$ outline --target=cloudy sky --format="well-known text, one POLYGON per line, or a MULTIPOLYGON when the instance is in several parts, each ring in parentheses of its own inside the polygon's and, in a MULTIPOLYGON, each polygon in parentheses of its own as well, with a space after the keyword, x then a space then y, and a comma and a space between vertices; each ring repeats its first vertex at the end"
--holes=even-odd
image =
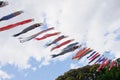
POLYGON ((14 18, 7 21, 4 21, 0 22, 1 27, 9 24, 21 21, 27 19, 34 18, 34 21, 32 22, 6 31, 0 32, 0 65, 0 80, 49 80, 55 80, 55 78, 72 68, 75 68, 83 66, 87 64, 87 63, 86 58, 82 58, 81 60, 77 61, 72 61, 71 58, 75 53, 75 52, 64 55, 54 59, 52 59, 50 55, 59 53, 60 51, 63 47, 58 50, 56 50, 52 52, 50 52, 51 47, 47 47, 44 45, 48 43, 51 41, 57 37, 53 37, 42 41, 38 41, 32 40, 28 42, 24 43, 21 44, 18 39, 19 37, 16 38, 12 37, 12 35, 19 32, 23 29, 32 24, 38 22, 42 22, 46 24, 46 25, 40 27, 27 33, 20 36, 21 37, 25 37, 36 33, 48 27, 55 27, 55 30, 47 32, 49 33, 59 31, 63 34, 68 36, 70 37, 64 40, 73 39, 75 39, 75 42, 79 41, 78 42, 83 45, 91 48, 97 51, 101 54, 105 53, 106 51, 108 52, 107 57, 112 58, 116 58, 120 57, 119 53, 120 43, 120 1, 118 0, 33 0, 8 0, 9 5, 0 9, 1 13, 0 12, 0 17, 19 10, 23 10, 25 12, 24 13, 14 18))

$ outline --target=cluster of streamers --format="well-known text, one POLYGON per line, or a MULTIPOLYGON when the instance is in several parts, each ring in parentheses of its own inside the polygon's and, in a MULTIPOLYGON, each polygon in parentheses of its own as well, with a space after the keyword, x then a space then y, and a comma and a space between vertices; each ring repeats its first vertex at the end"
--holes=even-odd
MULTIPOLYGON (((93 49, 87 47, 83 47, 79 42, 74 42, 73 43, 74 39, 70 39, 62 42, 58 42, 66 38, 68 38, 68 36, 62 34, 63 35, 60 35, 60 34, 62 33, 61 32, 57 32, 59 31, 53 33, 45 34, 41 37, 37 38, 39 37, 36 37, 51 30, 54 30, 54 27, 50 27, 50 28, 45 29, 41 31, 27 37, 19 37, 20 43, 23 43, 29 41, 33 39, 39 41, 46 39, 50 37, 57 36, 59 37, 56 38, 51 42, 45 45, 48 47, 54 44, 58 43, 57 45, 51 48, 51 51, 53 51, 53 50, 61 48, 63 46, 68 45, 62 49, 60 53, 51 55, 52 57, 53 58, 63 55, 67 53, 72 52, 78 49, 78 50, 74 56, 73 55, 72 60, 78 60, 85 56, 87 56, 88 61, 89 60, 88 64, 92 63, 94 61, 93 65, 94 64, 100 64, 100 65, 97 69, 96 71, 100 71, 101 69, 107 67, 105 66, 109 66, 109 70, 110 70, 114 67, 112 66, 116 66, 120 65, 120 60, 119 58, 115 60, 108 59, 108 58, 103 55, 102 55, 98 52, 93 49)), ((25 20, 11 24, 8 25, 3 27, 0 27, 0 32, 3 31, 11 29, 20 25, 22 25, 33 21, 35 19, 27 19, 25 20)), ((14 34, 13 37, 18 37, 20 35, 28 32, 45 24, 41 23, 35 23, 22 30, 21 31, 21 32, 14 34)), ((17 11, 2 17, 1 19, 0 17, 0 21, 5 21, 6 19, 6 21, 19 15, 23 13, 22 9, 21 11, 17 11)), ((0 1, 0 7, 2 7, 8 5, 8 2, 2 1, 0 1)))
POLYGON ((101 69, 106 67, 109 66, 109 70, 110 70, 114 67, 112 66, 116 66, 120 65, 119 60, 120 59, 113 60, 109 59, 103 55, 99 54, 98 52, 93 50, 94 49, 88 48, 82 48, 82 49, 78 51, 75 55, 75 57, 74 55, 72 59, 74 60, 78 60, 83 57, 89 53, 92 53, 88 55, 87 58, 89 60, 88 64, 89 62, 89 64, 94 61, 94 64, 100 64, 100 66, 96 69, 98 70, 95 70, 99 72, 101 69))
POLYGON ((119 59, 113 60, 109 59, 103 55, 99 54, 99 52, 92 50, 94 49, 84 47, 84 48, 81 49, 75 54, 76 55, 71 58, 74 60, 78 60, 85 56, 85 55, 89 54, 87 57, 87 59, 90 61, 88 62, 89 64, 94 61, 93 65, 94 64, 100 64, 96 71, 98 71, 99 72, 102 68, 109 67, 109 71, 110 70, 115 66, 116 66, 120 65, 120 63, 119 59))
POLYGON ((99 73, 100 69, 107 67, 105 66, 109 66, 109 70, 111 70, 114 66, 118 67, 118 65, 120 65, 117 60, 111 60, 107 58, 103 58, 105 59, 102 59, 100 66, 98 67, 96 71, 98 71, 99 73))

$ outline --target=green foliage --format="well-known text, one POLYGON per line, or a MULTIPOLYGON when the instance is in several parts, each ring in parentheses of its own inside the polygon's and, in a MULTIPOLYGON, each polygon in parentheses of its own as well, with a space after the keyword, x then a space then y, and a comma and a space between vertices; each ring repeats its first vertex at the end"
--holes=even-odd
POLYGON ((96 72, 96 69, 100 66, 97 64, 95 65, 88 66, 90 65, 88 65, 84 67, 76 69, 72 69, 69 71, 64 73, 64 75, 58 77, 56 80, 120 80, 120 65, 117 67, 113 67, 109 72, 109 67, 104 68, 99 71, 101 72, 96 72))

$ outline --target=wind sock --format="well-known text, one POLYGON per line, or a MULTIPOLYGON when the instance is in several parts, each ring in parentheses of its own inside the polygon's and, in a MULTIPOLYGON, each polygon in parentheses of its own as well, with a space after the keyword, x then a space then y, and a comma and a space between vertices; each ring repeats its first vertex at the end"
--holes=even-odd
POLYGON ((94 55, 89 58, 89 60, 91 60, 97 56, 98 54, 99 56, 99 53, 95 53, 94 55))
POLYGON ((46 32, 54 29, 54 27, 53 27, 46 29, 35 34, 28 37, 23 38, 23 37, 18 38, 20 39, 20 43, 25 43, 23 42, 29 41, 33 39, 39 35, 46 32))
POLYGON ((68 37, 69 36, 65 36, 64 35, 60 36, 50 43, 45 46, 49 46, 55 43, 56 43, 61 40, 68 37))
POLYGON ((65 47, 63 50, 65 50, 69 49, 69 48, 74 46, 80 43, 76 42, 74 43, 72 43, 65 47))
POLYGON ((81 50, 76 53, 77 54, 79 55, 73 57, 72 59, 74 60, 75 59, 79 59, 85 55, 90 51, 92 50, 89 48, 84 49, 86 50, 81 51, 81 50))
POLYGON ((71 52, 79 48, 81 45, 77 46, 73 46, 67 49, 62 51, 61 53, 52 55, 52 58, 54 58, 58 56, 63 55, 66 53, 71 52))
POLYGON ((101 68, 102 68, 104 64, 107 59, 108 58, 104 59, 103 61, 97 69, 96 71, 99 72, 101 68))
POLYGON ((99 58, 98 58, 94 64, 97 64, 103 57, 104 59, 103 55, 99 58))
POLYGON ((120 58, 117 58, 116 60, 118 67, 120 64, 120 58))
POLYGON ((8 5, 8 2, 4 1, 0 1, 0 8, 5 6, 8 5))
POLYGON ((90 50, 83 55, 84 56, 93 51, 93 49, 90 50))
POLYGON ((74 41, 74 39, 70 39, 70 40, 65 41, 58 45, 52 48, 51 51, 52 51, 65 45, 73 41, 74 41))
POLYGON ((81 56, 80 55, 79 59, 91 52, 93 51, 93 49, 89 49, 89 48, 84 52, 83 52, 81 56))
POLYGON ((97 62, 99 63, 105 60, 107 58, 104 57, 97 62))
POLYGON ((26 20, 12 24, 5 26, 0 28, 0 31, 2 31, 10 29, 20 25, 22 25, 33 21, 33 19, 30 19, 26 20))
POLYGON ((97 52, 95 51, 91 53, 87 58, 88 58, 95 54, 97 52))
POLYGON ((75 56, 72 57, 72 60, 77 60, 79 55, 86 50, 86 48, 82 48, 82 49, 78 51, 75 55, 75 56))
POLYGON ((103 65, 103 68, 107 66, 109 63, 110 65, 111 60, 109 59, 107 59, 103 65))
POLYGON ((99 53, 98 55, 91 59, 91 62, 90 60, 89 64, 99 57, 100 55, 99 53))
POLYGON ((41 40, 45 39, 49 37, 55 36, 61 33, 62 32, 54 32, 56 33, 46 34, 40 38, 34 38, 37 40, 41 40))
POLYGON ((1 18, 0 21, 8 20, 19 15, 23 13, 23 11, 17 11, 15 12, 10 14, 1 18))
POLYGON ((36 23, 24 29, 20 32, 16 34, 12 35, 15 37, 16 37, 22 34, 27 33, 27 32, 40 26, 44 24, 41 23, 36 23))
POLYGON ((116 61, 116 66, 119 67, 119 63, 117 62, 116 61))
POLYGON ((109 70, 111 70, 115 63, 114 59, 110 65, 109 70))
POLYGON ((116 60, 119 64, 120 62, 120 58, 117 58, 116 60))

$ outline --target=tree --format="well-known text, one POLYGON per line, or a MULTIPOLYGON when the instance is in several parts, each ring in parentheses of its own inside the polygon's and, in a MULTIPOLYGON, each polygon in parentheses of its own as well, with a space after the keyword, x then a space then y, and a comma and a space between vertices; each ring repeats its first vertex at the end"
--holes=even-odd
POLYGON ((64 75, 62 75, 55 79, 58 80, 120 80, 120 65, 117 67, 113 67, 109 72, 109 66, 106 67, 100 70, 100 72, 96 72, 96 70, 99 66, 99 64, 95 64, 97 65, 90 65, 92 66, 88 65, 81 68, 76 69, 72 69, 67 72, 64 73, 64 75))

